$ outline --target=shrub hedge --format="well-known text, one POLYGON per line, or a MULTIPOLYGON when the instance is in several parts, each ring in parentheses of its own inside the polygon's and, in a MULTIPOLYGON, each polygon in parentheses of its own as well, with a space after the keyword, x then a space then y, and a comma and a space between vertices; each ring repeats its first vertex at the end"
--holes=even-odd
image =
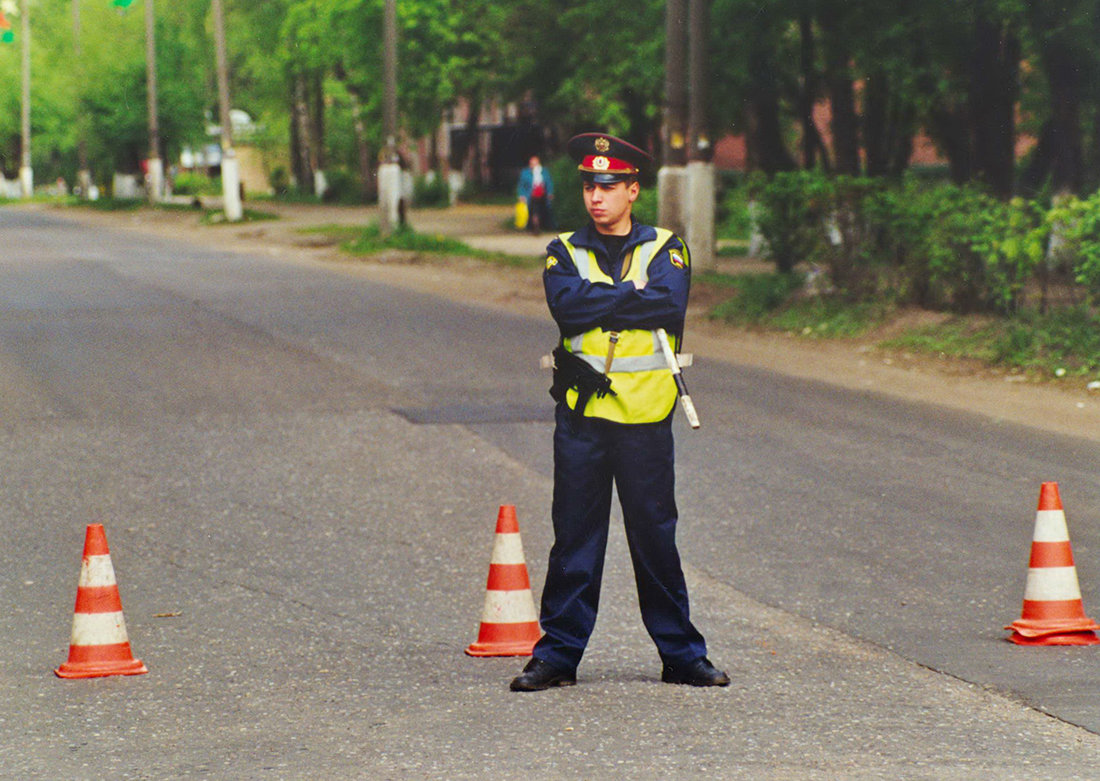
POLYGON ((1068 196, 1049 202, 1016 198, 1006 202, 993 198, 978 187, 929 182, 914 176, 895 184, 881 180, 800 171, 776 174, 769 179, 755 178, 747 184, 754 222, 779 273, 789 274, 801 263, 824 273, 833 293, 851 302, 882 300, 959 313, 982 312, 1011 315, 1031 306, 1045 312, 1050 307, 1093 307, 1100 299, 1100 193, 1084 199, 1068 196))

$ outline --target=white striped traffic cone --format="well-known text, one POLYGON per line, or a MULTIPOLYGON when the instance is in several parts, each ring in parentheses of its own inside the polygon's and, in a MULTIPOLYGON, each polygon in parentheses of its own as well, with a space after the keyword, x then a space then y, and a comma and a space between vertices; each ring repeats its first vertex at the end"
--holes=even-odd
POLYGON ((1063 507, 1056 482, 1042 483, 1037 512, 1021 618, 1004 628, 1015 630, 1008 640, 1019 645, 1092 645, 1100 642, 1093 630, 1100 630, 1100 626, 1085 614, 1063 507))
POLYGON ((494 547, 492 554, 482 619, 477 640, 466 649, 467 654, 478 657, 499 656, 530 656, 541 634, 532 595, 514 506, 506 505, 499 508, 494 547))
POLYGON ((91 524, 87 526, 86 537, 76 599, 68 660, 56 669, 55 674, 63 678, 86 678, 116 675, 136 675, 148 672, 144 664, 133 657, 128 639, 119 592, 102 524, 91 524))

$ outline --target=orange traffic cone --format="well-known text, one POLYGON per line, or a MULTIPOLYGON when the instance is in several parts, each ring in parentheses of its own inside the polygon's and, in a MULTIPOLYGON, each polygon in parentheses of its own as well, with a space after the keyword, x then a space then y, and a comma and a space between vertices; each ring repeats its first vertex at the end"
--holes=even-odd
POLYGON ((495 656, 530 656, 541 634, 532 595, 514 506, 506 505, 499 508, 494 547, 492 553, 482 619, 477 641, 466 649, 467 654, 480 657, 495 656))
POLYGON ((1019 645, 1092 645, 1100 642, 1093 630, 1100 630, 1100 626, 1085 615, 1064 512, 1056 482, 1044 482, 1041 487, 1021 618, 1004 628, 1014 630, 1008 640, 1019 645))
POLYGON ((89 524, 87 529, 76 599, 68 660, 56 669, 56 675, 63 678, 86 678, 116 675, 136 675, 148 672, 144 664, 133 657, 127 635, 120 597, 104 531, 102 524, 89 524))

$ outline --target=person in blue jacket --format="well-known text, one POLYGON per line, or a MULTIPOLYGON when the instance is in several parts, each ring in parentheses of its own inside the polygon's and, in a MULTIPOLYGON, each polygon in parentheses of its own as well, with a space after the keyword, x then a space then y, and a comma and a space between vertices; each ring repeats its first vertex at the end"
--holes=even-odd
POLYGON ((596 620, 614 485, 617 490, 634 570, 643 622, 660 655, 663 682, 701 686, 727 686, 731 679, 709 662, 704 638, 690 620, 687 591, 675 539, 678 516, 675 499, 672 413, 679 395, 655 333, 662 327, 680 344, 690 287, 689 251, 684 242, 670 231, 640 224, 631 213, 640 190, 638 174, 652 159, 641 149, 607 134, 586 133, 569 140, 568 151, 578 163, 589 224, 575 232, 563 233, 549 244, 543 279, 548 306, 560 332, 552 394, 557 401, 554 437, 554 487, 551 513, 554 533, 540 609, 541 637, 527 666, 509 685, 514 691, 535 691, 575 684, 577 669, 596 620))
POLYGON ((552 207, 554 195, 554 183, 549 171, 541 165, 540 156, 532 155, 529 159, 528 166, 521 171, 517 187, 517 197, 526 202, 528 213, 527 230, 536 234, 542 230, 552 230, 554 226, 552 207))

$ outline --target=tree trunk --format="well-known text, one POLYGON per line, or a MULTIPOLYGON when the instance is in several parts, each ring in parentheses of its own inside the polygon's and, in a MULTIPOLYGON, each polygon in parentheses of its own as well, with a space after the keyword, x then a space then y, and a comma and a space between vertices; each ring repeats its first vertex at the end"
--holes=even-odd
POLYGON ((969 112, 966 107, 940 104, 930 111, 930 131, 947 157, 951 179, 956 184, 963 184, 971 179, 974 168, 971 144, 969 112))
POLYGON ((1050 89, 1050 182, 1054 192, 1081 192, 1084 180, 1084 159, 1081 122, 1082 79, 1083 64, 1091 58, 1081 51, 1064 26, 1066 15, 1082 13, 1077 3, 1070 3, 1071 8, 1054 7, 1039 0, 1028 2, 1028 14, 1033 29, 1040 41, 1040 54, 1050 89))
POLYGON ((888 172, 889 148, 888 130, 889 90, 885 73, 877 71, 867 77, 864 92, 863 133, 867 172, 869 176, 883 176, 888 172))
POLYGON ((298 188, 300 192, 311 192, 313 187, 313 174, 315 170, 308 101, 305 79, 302 74, 296 74, 294 81, 294 114, 298 143, 298 155, 295 167, 298 188))
POLYGON ((296 113, 294 109, 293 99, 289 108, 289 118, 288 122, 289 130, 289 174, 295 187, 300 180, 301 173, 299 169, 299 163, 301 158, 300 149, 301 144, 298 132, 298 125, 296 113))
POLYGON ((654 126, 654 120, 648 116, 649 102, 646 97, 631 89, 624 89, 622 96, 629 123, 628 136, 644 147, 647 141, 651 137, 654 126))
POLYGON ((1053 124, 1049 119, 1043 126, 1039 133, 1036 145, 1031 154, 1027 165, 1021 173, 1020 188, 1022 192, 1033 195, 1039 191, 1050 174, 1055 153, 1053 124))
POLYGON ((825 7, 818 20, 822 30, 825 56, 825 70, 824 77, 832 109, 831 125, 836 172, 858 177, 861 170, 860 158, 859 121, 857 116, 854 85, 851 76, 851 54, 845 40, 845 14, 837 8, 835 12, 825 7))
POLYGON ((322 73, 318 72, 313 75, 311 82, 311 123, 315 170, 323 170, 326 164, 324 145, 325 131, 325 107, 323 81, 322 73))
POLYGON ((442 168, 439 153, 439 144, 438 142, 439 136, 438 132, 433 132, 430 136, 429 142, 428 159, 428 165, 429 169, 438 173, 440 172, 442 168))
POLYGON ((868 76, 864 93, 863 133, 867 173, 871 176, 897 176, 907 168, 911 154, 916 122, 916 113, 911 103, 898 92, 892 89, 885 72, 877 71, 868 76))
POLYGON ((347 88, 350 99, 353 119, 353 128, 355 137, 359 170, 364 201, 371 201, 376 195, 375 169, 372 163, 372 156, 363 115, 362 103, 358 89, 348 84, 347 88))
POLYGON ((890 144, 890 158, 888 162, 888 174, 895 177, 902 175, 908 168, 913 154, 914 139, 917 128, 917 110, 910 102, 905 105, 896 109, 897 120, 893 123, 894 129, 890 144))
MULTIPOLYGON (((822 148, 822 142, 814 120, 813 111, 817 96, 818 81, 815 63, 815 48, 812 16, 807 6, 803 5, 799 13, 800 44, 801 87, 799 93, 799 114, 802 128, 801 163, 803 169, 809 170, 815 168, 818 150, 822 148)), ((826 171, 829 166, 827 158, 823 160, 826 171)))
POLYGON ((854 88, 851 79, 846 77, 834 77, 829 79, 829 90, 833 111, 831 126, 833 134, 836 170, 841 173, 858 176, 861 170, 859 153, 858 120, 855 110, 854 88))
POLYGON ((1082 187, 1082 192, 1094 192, 1100 184, 1100 107, 1097 107, 1093 115, 1091 139, 1085 157, 1082 187))
POLYGON ((748 104, 747 143, 750 163, 766 173, 796 169, 797 165, 784 144, 775 69, 772 59, 774 52, 768 42, 757 39, 748 58, 749 84, 747 100, 748 104))
MULTIPOLYGON (((1093 105, 1092 130, 1089 142, 1084 153, 1084 170, 1082 178, 1082 193, 1094 192, 1100 184, 1100 107, 1093 105)), ((1100 40, 1100 14, 1094 14, 1092 18, 1092 40, 1100 40)))
POLYGON ((1018 83, 1021 48, 1019 39, 1010 23, 988 18, 979 11, 974 30, 975 43, 971 65, 971 83, 970 98, 972 109, 975 174, 988 185, 997 196, 1007 198, 1013 194, 1015 174, 1015 111, 1018 95, 1018 83))
POLYGON ((481 101, 480 96, 469 97, 469 108, 466 131, 467 139, 467 145, 465 157, 463 164, 463 172, 467 182, 474 182, 480 185, 484 184, 482 175, 480 134, 479 130, 480 120, 481 101))

